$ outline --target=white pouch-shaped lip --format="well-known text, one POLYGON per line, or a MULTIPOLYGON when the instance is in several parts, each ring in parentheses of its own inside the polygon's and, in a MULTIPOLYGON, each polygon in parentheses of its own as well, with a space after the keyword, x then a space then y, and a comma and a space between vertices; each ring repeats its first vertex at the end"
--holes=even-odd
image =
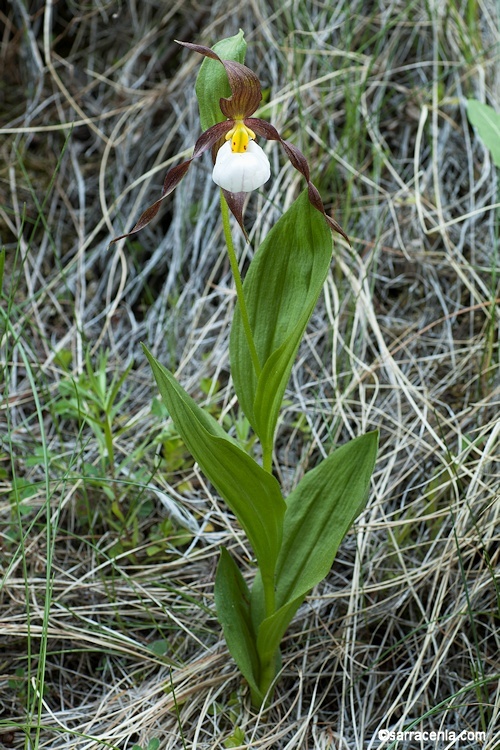
POLYGON ((270 163, 263 149, 251 139, 245 152, 232 152, 231 142, 226 142, 218 151, 212 175, 213 181, 220 187, 232 193, 245 192, 250 192, 262 186, 270 177, 270 163))

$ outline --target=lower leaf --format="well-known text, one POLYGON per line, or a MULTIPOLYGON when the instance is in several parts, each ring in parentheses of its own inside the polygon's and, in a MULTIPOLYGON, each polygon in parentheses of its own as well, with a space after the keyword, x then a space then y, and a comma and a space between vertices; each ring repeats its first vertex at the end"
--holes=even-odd
POLYGON ((296 612, 310 590, 324 579, 331 568, 339 545, 348 530, 365 505, 368 494, 369 484, 377 453, 378 433, 372 432, 355 439, 337 449, 317 467, 307 473, 286 500, 287 508, 284 520, 283 541, 277 565, 276 592, 276 611, 265 619, 262 606, 262 581, 257 575, 252 590, 253 626, 257 633, 257 651, 261 665, 273 659, 283 636, 296 612))
POLYGON ((256 648, 256 641, 251 619, 250 606, 250 594, 246 583, 237 566, 226 549, 222 548, 215 581, 215 600, 218 619, 222 626, 228 648, 237 665, 251 688, 253 701, 262 701, 263 697, 258 687, 259 673, 259 660, 256 648))
POLYGON ((286 508, 277 480, 252 459, 224 430, 208 412, 200 408, 184 390, 169 371, 164 367, 145 349, 146 355, 152 367, 162 398, 179 433, 187 447, 206 475, 235 514, 246 533, 255 553, 260 568, 266 581, 273 580, 282 537, 283 519, 286 508))
POLYGON ((374 431, 358 437, 339 447, 316 467, 307 473, 286 500, 287 509, 284 516, 283 539, 277 563, 276 586, 276 607, 279 608, 305 595, 328 574, 341 541, 366 504, 370 481, 376 458, 378 445, 378 432, 374 431))

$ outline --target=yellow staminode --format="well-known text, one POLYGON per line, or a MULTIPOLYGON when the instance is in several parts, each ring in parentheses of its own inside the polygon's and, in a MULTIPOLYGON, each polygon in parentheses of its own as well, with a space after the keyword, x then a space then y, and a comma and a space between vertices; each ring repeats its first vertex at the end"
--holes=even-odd
POLYGON ((227 140, 231 140, 231 151, 237 153, 243 153, 247 150, 249 141, 255 139, 255 133, 244 124, 242 120, 237 120, 233 128, 226 134, 225 139, 227 140))

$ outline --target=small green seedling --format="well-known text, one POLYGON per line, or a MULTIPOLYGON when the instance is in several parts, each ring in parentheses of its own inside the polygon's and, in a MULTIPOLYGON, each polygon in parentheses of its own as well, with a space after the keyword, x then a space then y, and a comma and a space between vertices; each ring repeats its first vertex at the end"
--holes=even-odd
POLYGON ((132 746, 132 750, 157 750, 160 746, 160 740, 157 738, 152 738, 148 743, 148 744, 144 749, 141 745, 135 744, 132 746))

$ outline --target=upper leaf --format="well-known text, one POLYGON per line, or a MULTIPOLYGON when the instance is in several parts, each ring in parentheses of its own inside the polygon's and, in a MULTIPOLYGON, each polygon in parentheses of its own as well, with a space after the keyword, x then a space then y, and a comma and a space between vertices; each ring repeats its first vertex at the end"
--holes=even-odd
POLYGON ((179 384, 171 373, 165 368, 145 349, 146 354, 151 365, 163 400, 183 441, 203 471, 233 511, 246 533, 255 553, 264 578, 273 579, 282 537, 283 519, 286 506, 276 479, 264 470, 229 436, 212 416, 198 406, 179 384))
POLYGON ((233 318, 230 342, 231 365, 234 385, 241 407, 263 444, 271 447, 283 395, 301 338, 318 299, 331 262, 332 252, 332 235, 324 218, 310 203, 305 190, 271 230, 257 251, 248 271, 243 285, 250 323, 262 371, 259 378, 254 370, 238 305, 233 318))

